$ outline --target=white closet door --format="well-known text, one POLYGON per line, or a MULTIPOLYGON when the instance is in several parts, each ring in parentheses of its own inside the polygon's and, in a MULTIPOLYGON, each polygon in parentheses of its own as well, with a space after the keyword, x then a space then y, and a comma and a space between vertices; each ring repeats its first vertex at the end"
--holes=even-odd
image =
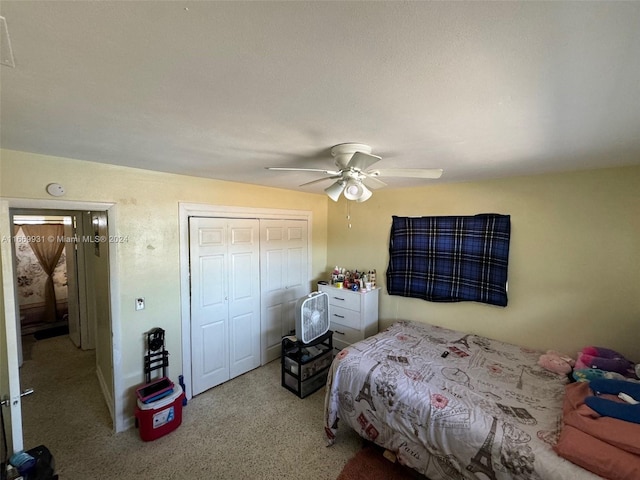
POLYGON ((228 330, 228 315, 226 278, 227 248, 226 221, 207 218, 190 218, 190 260, 191 282, 191 334, 192 356, 192 392, 196 395, 229 379, 228 330))
POLYGON ((299 298, 309 293, 308 289, 310 274, 307 239, 307 220, 260 220, 261 291, 262 295, 262 365, 279 357, 281 353, 281 338, 295 328, 295 304, 299 298))
MULTIPOLYGON (((79 298, 77 278, 76 242, 69 241, 65 243, 65 251, 67 275, 68 309, 68 319, 69 337, 76 347, 81 348, 81 329, 80 325, 79 298)), ((77 233, 73 224, 64 224, 64 234, 66 238, 73 238, 77 233)), ((72 219, 72 223, 76 222, 75 215, 72 219)))
POLYGON ((259 235, 259 224, 257 220, 205 218, 191 217, 189 221, 190 238, 191 309, 192 390, 195 395, 259 366, 260 348, 259 235))
POLYGON ((234 220, 229 225, 229 246, 228 250, 229 264, 229 320, 230 336, 229 340, 230 354, 230 378, 240 375, 260 365, 260 313, 259 220, 247 219, 249 220, 234 220))

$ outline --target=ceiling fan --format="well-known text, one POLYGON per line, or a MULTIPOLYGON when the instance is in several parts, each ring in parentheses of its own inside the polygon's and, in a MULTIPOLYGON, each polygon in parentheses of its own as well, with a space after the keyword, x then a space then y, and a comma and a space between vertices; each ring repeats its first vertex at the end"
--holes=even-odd
POLYGON ((299 186, 309 185, 332 179, 337 181, 324 190, 331 199, 337 202, 343 191, 345 198, 359 202, 363 202, 369 199, 372 195, 371 189, 381 188, 387 185, 377 177, 406 177, 432 179, 438 179, 443 173, 443 169, 380 169, 366 170, 382 158, 371 154, 371 147, 365 144, 353 143, 345 143, 332 146, 331 153, 339 170, 309 168, 281 167, 264 167, 269 170, 284 171, 303 171, 324 173, 328 176, 305 183, 299 186))

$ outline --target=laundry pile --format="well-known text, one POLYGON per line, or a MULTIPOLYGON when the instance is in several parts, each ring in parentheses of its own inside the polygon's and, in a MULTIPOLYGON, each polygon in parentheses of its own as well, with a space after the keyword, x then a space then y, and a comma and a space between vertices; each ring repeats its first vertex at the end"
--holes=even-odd
POLYGON ((640 365, 636 365, 615 351, 599 347, 585 347, 574 364, 572 374, 574 381, 565 387, 566 392, 563 407, 563 424, 559 440, 554 449, 560 456, 607 479, 616 480, 631 480, 640 478, 640 392, 640 381, 638 377, 640 365))

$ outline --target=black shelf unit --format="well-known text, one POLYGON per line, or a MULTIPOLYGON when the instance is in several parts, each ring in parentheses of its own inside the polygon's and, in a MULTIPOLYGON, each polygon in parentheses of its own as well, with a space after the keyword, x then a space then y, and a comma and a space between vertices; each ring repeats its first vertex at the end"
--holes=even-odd
POLYGON ((333 358, 333 332, 329 331, 315 340, 306 344, 288 337, 282 338, 282 354, 281 358, 282 386, 286 388, 301 398, 304 398, 326 385, 327 374, 333 358))

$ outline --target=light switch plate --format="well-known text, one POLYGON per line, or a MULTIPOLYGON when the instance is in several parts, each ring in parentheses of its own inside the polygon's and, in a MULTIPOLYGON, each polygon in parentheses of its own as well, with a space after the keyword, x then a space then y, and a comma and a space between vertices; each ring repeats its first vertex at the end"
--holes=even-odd
POLYGON ((135 307, 137 311, 139 310, 143 310, 145 307, 145 299, 142 297, 140 297, 136 299, 136 302, 135 307))

